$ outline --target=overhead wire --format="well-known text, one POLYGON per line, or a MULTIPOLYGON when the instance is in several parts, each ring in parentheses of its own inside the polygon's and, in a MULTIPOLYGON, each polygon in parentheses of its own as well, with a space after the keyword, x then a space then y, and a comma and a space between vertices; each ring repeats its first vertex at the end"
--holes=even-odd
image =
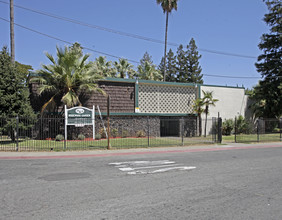
MULTIPOLYGON (((54 39, 61 42, 71 45, 74 44, 70 42, 50 35, 30 28, 16 23, 14 23, 14 25, 24 29, 38 34, 49 38, 54 39)), ((203 74, 203 76, 213 77, 228 78, 234 78, 251 79, 256 79, 261 77, 243 77, 231 76, 219 75, 203 74)), ((82 49, 85 49, 96 53, 105 55, 111 57, 115 58, 122 59, 122 57, 99 51, 86 47, 81 45, 82 49)), ((133 60, 129 59, 125 59, 127 60, 134 63, 139 64, 140 62, 133 60)), ((0 20, 2 20, 9 23, 10 21, 4 18, 0 17, 0 20)))
MULTIPOLYGON (((59 38, 57 37, 52 36, 48 34, 43 33, 41 32, 27 27, 16 23, 13 24, 15 25, 22 28, 33 32, 44 36, 50 38, 54 39, 58 41, 63 42, 67 44, 71 45, 74 44, 70 42, 59 38)), ((118 56, 103 52, 86 47, 81 45, 82 49, 84 49, 97 53, 101 54, 115 58, 122 59, 122 57, 118 56)), ((128 59, 127 59, 128 61, 139 64, 139 62, 134 60, 128 59)), ((10 21, 1 17, 0 18, 2 20, 7 22, 11 22, 10 21)))
MULTIPOLYGON (((37 10, 28 8, 18 5, 14 4, 14 7, 20 8, 24 10, 30 11, 34 13, 40 14, 46 16, 61 20, 88 27, 116 34, 129 37, 147 41, 155 43, 164 44, 165 44, 165 42, 160 40, 140 35, 130 33, 117 30, 87 23, 85 22, 74 19, 61 16, 37 10)), ((258 57, 252 56, 239 54, 214 50, 206 49, 202 48, 198 48, 199 51, 221 55, 237 57, 253 59, 255 59, 258 57)), ((167 42, 168 45, 177 47, 179 44, 171 42, 167 42)), ((0 3, 6 4, 10 4, 6 2, 1 0, 0 1, 0 3)))

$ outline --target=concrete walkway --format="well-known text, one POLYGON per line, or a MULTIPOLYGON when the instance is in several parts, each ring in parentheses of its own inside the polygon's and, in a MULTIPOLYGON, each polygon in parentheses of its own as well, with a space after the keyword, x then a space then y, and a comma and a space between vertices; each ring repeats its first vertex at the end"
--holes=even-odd
POLYGON ((125 155, 150 154, 173 153, 173 152, 177 153, 182 152, 193 152, 214 151, 238 149, 243 149, 266 148, 271 148, 282 147, 282 142, 273 142, 269 143, 254 143, 250 144, 234 143, 223 144, 217 145, 218 144, 208 145, 183 146, 171 147, 165 147, 143 148, 120 149, 116 150, 103 150, 81 151, 74 151, 56 152, 52 151, 28 152, 0 152, 0 159, 50 159, 63 158, 96 157, 114 156, 125 155))

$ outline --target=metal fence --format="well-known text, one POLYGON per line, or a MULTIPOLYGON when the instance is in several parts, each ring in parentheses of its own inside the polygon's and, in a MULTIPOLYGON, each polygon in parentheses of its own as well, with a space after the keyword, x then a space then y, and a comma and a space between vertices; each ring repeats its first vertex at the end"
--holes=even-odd
POLYGON ((116 117, 110 118, 109 129, 106 117, 103 121, 98 117, 95 118, 95 126, 83 126, 83 123, 77 126, 67 126, 67 132, 65 132, 65 122, 64 118, 56 117, 50 117, 46 118, 40 118, 33 120, 26 118, 0 118, 0 150, 5 151, 52 151, 75 150, 107 149, 110 148, 115 149, 124 148, 151 147, 175 145, 186 145, 208 143, 213 143, 218 141, 218 118, 208 119, 206 124, 203 119, 201 125, 196 118, 189 119, 183 118, 172 119, 159 117, 116 117), (204 128, 206 132, 206 136, 200 134, 200 129, 204 135, 204 128))
POLYGON ((254 122, 250 122, 246 121, 243 123, 239 123, 235 118, 235 142, 239 143, 242 142, 267 142, 282 141, 282 119, 259 119, 254 122))

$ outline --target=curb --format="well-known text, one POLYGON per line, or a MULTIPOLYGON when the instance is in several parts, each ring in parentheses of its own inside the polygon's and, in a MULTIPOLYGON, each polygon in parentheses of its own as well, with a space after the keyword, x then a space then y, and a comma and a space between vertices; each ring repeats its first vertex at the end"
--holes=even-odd
POLYGON ((250 149, 254 149, 275 148, 282 148, 282 145, 272 145, 266 144, 268 145, 263 145, 255 146, 257 145, 243 146, 227 146, 208 148, 197 148, 189 149, 167 150, 161 150, 147 151, 125 152, 104 153, 94 154, 78 154, 80 153, 73 155, 43 155, 39 156, 35 155, 23 156, 0 156, 0 160, 16 160, 37 159, 54 159, 81 158, 102 157, 120 156, 135 155, 161 154, 170 153, 185 153, 202 152, 223 151, 229 150, 250 149))

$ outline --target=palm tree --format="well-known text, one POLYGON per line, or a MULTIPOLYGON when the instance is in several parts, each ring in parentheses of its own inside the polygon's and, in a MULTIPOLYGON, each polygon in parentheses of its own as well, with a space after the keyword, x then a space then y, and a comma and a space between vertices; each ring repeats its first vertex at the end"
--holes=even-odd
POLYGON ((98 85, 96 84, 97 80, 102 79, 102 76, 96 73, 95 69, 93 67, 93 63, 87 62, 89 55, 83 55, 82 50, 79 44, 75 44, 71 47, 61 48, 57 47, 57 59, 48 53, 46 53, 47 58, 53 63, 49 65, 42 65, 42 69, 38 71, 38 76, 31 79, 30 82, 35 82, 39 83, 39 94, 45 93, 49 94, 50 99, 43 105, 41 112, 43 113, 47 106, 52 106, 58 108, 62 103, 70 107, 81 105, 79 98, 79 94, 85 92, 89 92, 96 91, 105 94, 105 93, 102 89, 98 88, 98 85))
POLYGON ((168 17, 169 13, 171 13, 173 9, 177 10, 177 1, 179 0, 156 0, 157 4, 160 4, 162 7, 163 11, 166 15, 166 21, 165 38, 165 42, 164 59, 164 75, 163 79, 165 82, 166 70, 166 57, 167 43, 167 39, 168 23, 168 17))
POLYGON ((136 73, 133 68, 133 65, 129 63, 126 59, 121 58, 120 57, 119 62, 115 61, 114 64, 116 71, 118 79, 119 78, 126 78, 128 75, 128 78, 132 78, 134 77, 136 73))
POLYGON ((211 91, 202 91, 204 95, 203 99, 202 97, 203 104, 205 107, 204 111, 206 116, 205 125, 205 132, 204 136, 206 137, 207 121, 207 116, 209 113, 209 106, 215 106, 215 103, 220 100, 216 99, 214 99, 213 96, 213 92, 211 91))
POLYGON ((155 65, 151 64, 147 61, 146 60, 143 64, 143 66, 141 65, 138 66, 138 73, 137 75, 139 79, 150 80, 158 81, 162 80, 162 76, 159 70, 157 70, 155 65))
POLYGON ((94 67, 98 74, 99 74, 105 77, 115 77, 116 72, 114 70, 112 66, 112 62, 106 60, 106 57, 100 56, 98 58, 97 57, 93 63, 94 67))
POLYGON ((193 106, 193 110, 197 115, 199 119, 199 136, 203 135, 202 134, 202 120, 201 115, 204 111, 204 107, 203 109, 204 104, 202 99, 198 98, 199 99, 196 99, 194 104, 193 106))

